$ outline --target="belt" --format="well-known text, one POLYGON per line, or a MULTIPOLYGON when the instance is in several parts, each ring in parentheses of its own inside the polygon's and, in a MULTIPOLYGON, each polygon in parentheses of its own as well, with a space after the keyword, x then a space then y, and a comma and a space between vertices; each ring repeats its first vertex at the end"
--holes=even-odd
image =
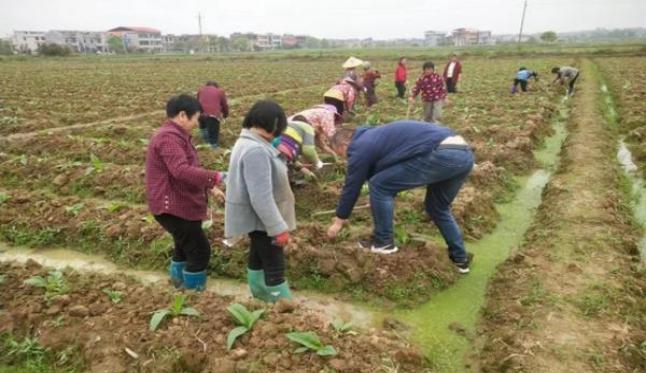
POLYGON ((462 136, 450 136, 445 139, 438 145, 437 149, 468 149, 470 148, 462 136))

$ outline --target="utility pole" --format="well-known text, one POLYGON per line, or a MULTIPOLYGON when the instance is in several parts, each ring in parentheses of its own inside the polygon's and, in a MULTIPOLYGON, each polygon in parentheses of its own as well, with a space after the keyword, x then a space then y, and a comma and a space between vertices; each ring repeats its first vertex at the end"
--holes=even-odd
POLYGON ((519 45, 521 42, 523 29, 526 11, 527 5, 527 0, 524 0, 524 4, 523 9, 521 21, 519 34, 518 41, 519 45))
POLYGON ((201 13, 198 13, 198 20, 199 34, 201 37, 202 33, 202 18, 201 13))

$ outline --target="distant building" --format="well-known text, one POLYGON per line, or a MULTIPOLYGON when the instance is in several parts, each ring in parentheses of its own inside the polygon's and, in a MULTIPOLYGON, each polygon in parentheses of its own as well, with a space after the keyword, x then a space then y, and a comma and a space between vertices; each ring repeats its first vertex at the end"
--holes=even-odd
POLYGON ((299 44, 298 39, 295 35, 291 35, 287 34, 282 36, 282 40, 281 40, 283 48, 290 49, 299 47, 299 44))
POLYGON ((433 47, 445 44, 446 42, 446 34, 445 32, 433 31, 427 31, 424 33, 425 39, 425 45, 428 46, 433 47))
POLYGON ((259 49, 276 49, 282 47, 282 38, 279 34, 267 33, 265 34, 260 34, 256 35, 256 37, 254 45, 259 49))
POLYGON ((494 42, 491 31, 484 31, 473 29, 464 28, 461 28, 453 30, 452 34, 454 46, 461 47, 476 45, 482 45, 493 44, 494 42))
POLYGON ((41 31, 14 31, 11 41, 15 49, 20 52, 25 53, 32 53, 37 52, 39 46, 46 43, 45 32, 41 31))
POLYGON ((108 52, 106 34, 101 32, 81 31, 53 30, 45 34, 46 42, 69 46, 71 50, 78 53, 85 53, 108 52))
POLYGON ((161 34, 161 31, 152 28, 144 27, 125 27, 121 26, 108 30, 108 36, 114 36, 122 38, 125 46, 129 50, 149 52, 161 52, 163 49, 163 42, 161 34))

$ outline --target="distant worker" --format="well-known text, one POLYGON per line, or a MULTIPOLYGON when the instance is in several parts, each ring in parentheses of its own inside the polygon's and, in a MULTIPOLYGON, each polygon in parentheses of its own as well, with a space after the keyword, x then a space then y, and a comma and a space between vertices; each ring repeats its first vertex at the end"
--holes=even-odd
POLYGON ((405 98, 407 79, 407 61, 405 57, 400 57, 397 67, 395 71, 395 84, 397 91, 397 97, 403 99, 405 98))
POLYGON ((370 107, 375 104, 378 100, 376 93, 376 87, 377 83, 376 80, 381 78, 381 73, 377 70, 373 69, 370 63, 366 61, 363 66, 364 66, 363 83, 366 94, 367 107, 370 107))
POLYGON ((315 142, 318 148, 335 157, 336 160, 337 155, 330 146, 330 140, 334 134, 337 128, 342 123, 342 119, 335 106, 328 104, 321 104, 297 113, 289 119, 293 120, 299 116, 304 117, 314 130, 315 136, 315 142))
POLYGON ((286 117, 282 108, 273 101, 257 101, 244 118, 240 135, 231 152, 226 193, 225 222, 225 239, 247 234, 250 239, 250 246, 247 269, 247 279, 250 290, 254 297, 269 302, 275 302, 282 298, 292 298, 285 274, 284 248, 290 241, 290 232, 296 228, 294 197, 290 186, 286 164, 280 159, 278 150, 271 145, 272 141, 283 133, 287 125, 286 117))
POLYGON ((324 93, 324 103, 335 106, 338 113, 342 118, 346 118, 350 115, 354 115, 353 111, 357 95, 360 88, 355 80, 349 77, 346 77, 332 87, 324 93))
POLYGON ((575 83, 579 76, 579 70, 573 67, 569 66, 565 66, 561 67, 554 67, 551 72, 557 75, 552 83, 553 84, 559 82, 562 86, 567 80, 568 84, 567 95, 569 96, 573 95, 575 83))
POLYGON ((329 238, 334 238, 348 221, 364 183, 368 182, 374 229, 372 239, 358 242, 360 247, 378 254, 392 254, 398 251, 394 238, 393 228, 394 200, 398 193, 421 186, 426 186, 425 209, 438 228, 448 247, 449 256, 461 274, 469 272, 470 259, 465 247, 460 229, 451 213, 451 205, 475 163, 473 153, 463 138, 448 128, 417 121, 398 121, 378 127, 362 127, 355 129, 340 129, 334 136, 332 144, 337 152, 348 159, 347 174, 333 221, 327 232, 329 238))
POLYGON ((444 80, 435 72, 433 62, 427 61, 423 66, 423 74, 417 81, 412 91, 412 94, 409 99, 409 104, 411 107, 414 105, 416 97, 421 93, 424 112, 424 121, 431 123, 439 123, 442 116, 442 107, 446 99, 447 93, 444 80))
POLYGON ((315 133, 313 128, 302 115, 291 117, 288 121, 287 127, 281 136, 277 148, 283 158, 289 166, 298 170, 309 179, 316 179, 315 174, 309 169, 302 164, 299 160, 301 153, 311 165, 318 170, 322 168, 324 164, 319 158, 315 145, 315 133))
POLYGON ((451 57, 444 70, 443 76, 446 82, 447 89, 448 93, 458 93, 457 87, 462 71, 462 65, 458 59, 457 54, 453 53, 451 57))
POLYGON ((518 92, 518 86, 519 84, 522 92, 527 92, 528 80, 533 77, 536 81, 538 79, 538 75, 535 71, 529 70, 524 67, 520 67, 513 82, 511 92, 512 94, 518 92))
POLYGON ((197 97, 203 109, 203 112, 199 120, 200 128, 204 141, 213 148, 219 147, 219 138, 220 126, 223 120, 229 116, 229 109, 225 91, 214 81, 208 81, 205 86, 198 90, 197 97))
POLYGON ((202 221, 206 219, 208 191, 217 199, 223 199, 224 195, 216 186, 223 183, 224 173, 204 169, 200 167, 197 153, 191 142, 191 133, 198 124, 198 120, 201 110, 198 100, 188 94, 170 98, 166 106, 167 120, 159 130, 152 136, 146 154, 145 179, 147 201, 150 210, 157 222, 173 237, 174 249, 169 270, 171 280, 175 287, 198 290, 204 290, 206 282, 206 271, 212 251, 207 238, 202 228, 202 221))
POLYGON ((341 79, 346 78, 350 78, 356 82, 360 84, 360 78, 355 69, 363 65, 364 61, 354 57, 350 57, 343 63, 342 67, 344 68, 344 73, 341 79))

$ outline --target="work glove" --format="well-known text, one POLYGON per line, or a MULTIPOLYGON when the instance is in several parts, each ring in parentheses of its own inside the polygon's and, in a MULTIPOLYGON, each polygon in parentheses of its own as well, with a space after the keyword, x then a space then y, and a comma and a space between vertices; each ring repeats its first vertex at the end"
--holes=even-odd
POLYGON ((277 246, 282 247, 286 246, 289 242, 290 237, 289 235, 289 231, 285 231, 273 237, 272 242, 273 245, 277 246))

